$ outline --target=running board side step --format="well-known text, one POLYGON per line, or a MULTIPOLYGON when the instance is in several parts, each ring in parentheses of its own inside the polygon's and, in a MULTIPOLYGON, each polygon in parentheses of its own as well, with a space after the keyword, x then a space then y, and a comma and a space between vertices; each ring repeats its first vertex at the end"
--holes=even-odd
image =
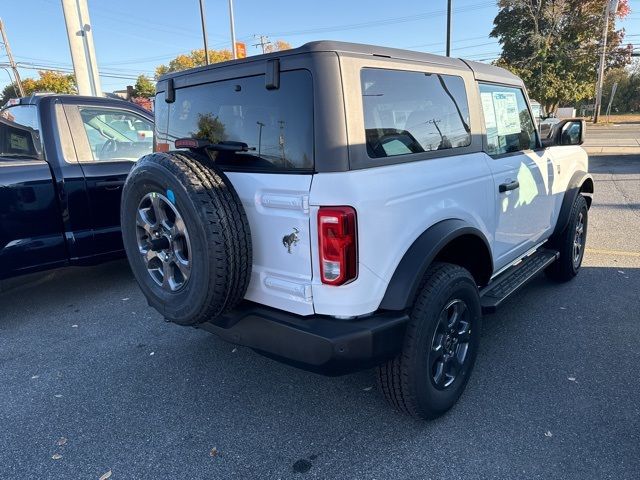
POLYGON ((551 264, 558 259, 559 255, 558 251, 542 248, 525 258, 519 263, 511 267, 496 278, 487 286, 480 291, 481 303, 483 313, 494 313, 501 304, 514 293, 545 269, 551 264))

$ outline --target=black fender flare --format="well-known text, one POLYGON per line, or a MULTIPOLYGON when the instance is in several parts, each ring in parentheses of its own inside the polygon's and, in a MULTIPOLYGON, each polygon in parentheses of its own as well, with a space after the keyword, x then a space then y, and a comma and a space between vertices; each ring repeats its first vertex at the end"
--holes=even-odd
MULTIPOLYGON (((593 193, 593 177, 589 174, 583 171, 576 171, 571 178, 566 189, 556 225, 553 233, 551 237, 554 238, 566 229, 570 219, 571 209, 577 197, 581 192, 586 182, 589 182, 586 191, 588 193, 593 193)), ((590 209, 591 203, 591 198, 588 196, 587 204, 590 209)))
POLYGON ((479 229, 460 219, 448 219, 439 222, 430 227, 418 237, 405 253, 398 265, 389 283, 379 308, 387 310, 403 310, 410 307, 416 295, 421 282, 428 268, 440 252, 452 241, 464 235, 472 235, 481 239, 485 246, 489 255, 489 270, 486 281, 491 277, 493 265, 490 246, 485 236, 479 229))

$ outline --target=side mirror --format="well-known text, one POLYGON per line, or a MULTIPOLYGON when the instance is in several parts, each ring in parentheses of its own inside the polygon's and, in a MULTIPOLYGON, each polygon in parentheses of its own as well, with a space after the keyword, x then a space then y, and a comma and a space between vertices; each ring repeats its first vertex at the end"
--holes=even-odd
POLYGON ((544 147, 557 146, 581 145, 585 142, 586 128, 586 124, 585 120, 579 119, 566 119, 552 126, 552 127, 547 138, 543 139, 542 142, 544 147))

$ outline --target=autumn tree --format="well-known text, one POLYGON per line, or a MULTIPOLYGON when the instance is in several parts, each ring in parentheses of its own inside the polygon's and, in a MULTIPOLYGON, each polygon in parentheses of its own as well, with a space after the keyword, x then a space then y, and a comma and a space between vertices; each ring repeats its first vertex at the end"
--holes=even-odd
MULTIPOLYGON (((76 84, 74 75, 53 71, 38 71, 39 79, 25 78, 22 83, 26 95, 30 95, 34 93, 43 92, 47 92, 69 94, 73 94, 77 92, 76 84)), ((6 86, 3 90, 1 103, 3 104, 12 98, 16 98, 18 90, 14 83, 6 86)))
MULTIPOLYGON (((494 21, 494 28, 490 35, 497 38, 502 47, 502 52, 497 64, 510 70, 523 79, 531 96, 542 104, 546 113, 554 112, 561 103, 574 103, 594 96, 599 52, 605 5, 610 0, 498 0, 499 12, 494 21)), ((623 46, 624 30, 615 30, 615 21, 610 21, 607 48, 607 68, 617 68, 629 64, 632 46, 623 46)), ((622 18, 629 13, 628 0, 621 0, 614 18, 622 18)))
MULTIPOLYGON (((166 64, 159 65, 155 70, 156 78, 167 73, 179 71, 205 65, 205 54, 204 49, 196 49, 187 54, 183 54, 179 55, 166 64)), ((214 50, 209 49, 209 59, 210 63, 216 63, 231 60, 233 56, 232 52, 228 49, 214 50)), ((276 40, 275 42, 271 42, 265 46, 265 53, 275 52, 290 49, 291 45, 287 42, 282 40, 276 40)))
POLYGON ((155 83, 150 80, 146 75, 139 75, 134 86, 133 92, 133 96, 138 97, 149 98, 155 96, 155 83))
MULTIPOLYGON (((173 59, 166 65, 159 65, 156 69, 156 78, 167 73, 184 70, 205 65, 206 63, 204 49, 192 50, 189 54, 183 54, 179 55, 173 59)), ((232 52, 226 48, 221 50, 209 50, 209 60, 211 64, 233 59, 232 52)))
POLYGON ((271 53, 290 49, 292 48, 290 44, 287 42, 283 40, 277 40, 274 42, 269 42, 269 43, 265 45, 264 52, 267 53, 271 53))

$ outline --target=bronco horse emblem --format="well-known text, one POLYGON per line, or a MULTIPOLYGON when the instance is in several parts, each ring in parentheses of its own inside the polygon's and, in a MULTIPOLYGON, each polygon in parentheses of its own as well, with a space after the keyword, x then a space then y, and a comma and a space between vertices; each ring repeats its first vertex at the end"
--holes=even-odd
POLYGON ((292 252, 292 247, 297 245, 299 241, 299 239, 298 235, 299 231, 297 228, 293 227, 293 232, 290 234, 284 236, 282 240, 283 245, 287 248, 288 253, 291 254, 292 252))

